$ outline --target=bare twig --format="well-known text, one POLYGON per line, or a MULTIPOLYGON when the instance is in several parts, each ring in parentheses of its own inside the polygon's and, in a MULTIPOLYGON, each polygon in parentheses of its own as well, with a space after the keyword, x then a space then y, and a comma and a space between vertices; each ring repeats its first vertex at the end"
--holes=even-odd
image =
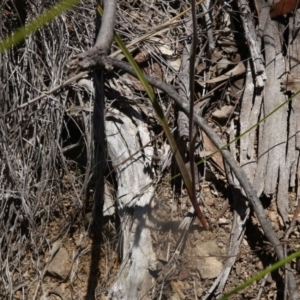
POLYGON ((205 20, 205 24, 207 29, 208 49, 209 55, 211 55, 215 48, 215 43, 213 33, 212 19, 210 15, 211 11, 210 12, 211 1, 209 0, 205 0, 201 5, 202 9, 204 13, 205 20))
MULTIPOLYGON (((67 63, 67 68, 69 72, 76 72, 81 69, 87 69, 91 67, 95 64, 94 58, 100 55, 103 56, 102 60, 105 61, 105 58, 108 54, 110 50, 113 39, 114 33, 114 28, 116 16, 116 0, 104 0, 104 10, 101 25, 100 31, 99 31, 95 45, 90 49, 70 59, 67 63)), ((104 68, 108 69, 111 67, 106 63, 104 68)))
POLYGON ((195 98, 195 62, 197 42, 198 41, 197 36, 197 26, 196 9, 196 5, 195 0, 192 0, 192 8, 193 34, 193 38, 191 51, 190 58, 190 74, 189 82, 190 88, 190 97, 189 128, 189 140, 190 146, 189 153, 190 165, 190 169, 192 184, 192 191, 193 203, 197 204, 195 184, 196 184, 195 179, 195 169, 194 148, 196 138, 193 134, 193 127, 194 123, 192 118, 193 114, 195 98))
POLYGON ((84 71, 72 77, 65 81, 61 84, 52 89, 48 90, 48 91, 43 93, 37 97, 21 105, 20 105, 6 113, 5 116, 11 115, 13 113, 20 109, 22 109, 30 105, 35 103, 40 100, 46 97, 49 97, 49 95, 54 93, 61 89, 78 80, 83 77, 89 73, 89 71, 84 71))
POLYGON ((94 47, 96 47, 102 51, 104 55, 107 55, 110 50, 113 39, 116 17, 116 0, 104 0, 104 13, 102 18, 101 27, 95 44, 94 47))
MULTIPOLYGON (((222 294, 229 275, 236 260, 239 250, 240 245, 243 239, 246 228, 246 224, 249 217, 250 212, 250 208, 246 205, 245 201, 241 201, 242 196, 243 197, 241 189, 239 184, 236 178, 232 173, 228 165, 225 162, 225 168, 228 182, 230 186, 232 203, 233 207, 233 222, 230 241, 227 258, 224 264, 223 269, 211 287, 207 292, 205 296, 202 300, 210 299, 212 292, 218 298, 222 294)), ((234 130, 233 121, 231 122, 230 139, 232 140, 234 137, 234 130)), ((231 143, 230 148, 232 154, 235 158, 235 143, 231 143)))

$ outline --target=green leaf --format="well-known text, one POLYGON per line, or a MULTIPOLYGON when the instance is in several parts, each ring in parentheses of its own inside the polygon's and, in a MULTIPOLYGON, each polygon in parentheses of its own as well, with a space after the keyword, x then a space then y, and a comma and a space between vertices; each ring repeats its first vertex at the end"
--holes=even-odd
POLYGON ((25 37, 35 32, 35 31, 54 19, 68 9, 81 1, 79 0, 64 0, 55 5, 29 23, 29 24, 19 29, 6 38, 0 42, 0 54, 14 46, 25 39, 25 37))
POLYGON ((297 251, 286 257, 286 258, 275 263, 271 266, 258 273, 235 288, 228 293, 223 296, 220 300, 225 300, 229 298, 231 296, 238 293, 240 291, 244 289, 252 284, 262 278, 266 275, 278 269, 283 266, 287 263, 291 262, 294 258, 300 257, 300 250, 297 251))

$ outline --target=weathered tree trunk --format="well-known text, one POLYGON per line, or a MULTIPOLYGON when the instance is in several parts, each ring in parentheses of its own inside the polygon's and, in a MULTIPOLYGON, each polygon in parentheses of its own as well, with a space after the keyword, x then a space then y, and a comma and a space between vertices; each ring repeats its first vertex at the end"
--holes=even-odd
POLYGON ((147 227, 148 214, 151 212, 150 205, 154 195, 154 189, 152 181, 152 163, 153 149, 151 144, 139 151, 139 149, 150 141, 149 132, 138 107, 124 103, 122 103, 122 110, 118 108, 110 108, 107 113, 106 129, 107 134, 108 154, 115 171, 117 189, 116 196, 116 202, 117 208, 121 222, 121 252, 122 262, 115 282, 110 290, 110 295, 111 299, 151 299, 149 295, 153 282, 149 272, 149 265, 157 259, 153 251, 149 225, 147 227))
MULTIPOLYGON (((258 139, 256 144, 255 130, 241 138, 241 163, 258 194, 277 195, 278 209, 284 222, 288 224, 288 212, 289 208, 288 195, 289 187, 295 187, 296 166, 298 161, 297 136, 296 131, 297 126, 298 102, 295 98, 290 106, 285 105, 264 121, 257 129, 258 139)), ((298 50, 297 34, 293 36, 294 29, 298 14, 290 18, 289 29, 290 33, 288 40, 284 40, 286 27, 277 20, 270 20, 269 9, 262 0, 260 15, 260 29, 262 33, 258 32, 256 39, 256 46, 262 52, 261 46, 260 35, 262 36, 265 56, 266 80, 263 87, 257 87, 255 80, 249 71, 246 78, 246 89, 242 100, 240 121, 242 133, 272 112, 276 108, 285 102, 288 98, 284 90, 296 92, 299 87, 289 85, 290 81, 298 77, 298 50), (288 45, 288 55, 283 56, 284 45, 288 45), (285 77, 286 72, 290 72, 291 76, 285 77), (282 78, 287 78, 282 85, 282 78)))

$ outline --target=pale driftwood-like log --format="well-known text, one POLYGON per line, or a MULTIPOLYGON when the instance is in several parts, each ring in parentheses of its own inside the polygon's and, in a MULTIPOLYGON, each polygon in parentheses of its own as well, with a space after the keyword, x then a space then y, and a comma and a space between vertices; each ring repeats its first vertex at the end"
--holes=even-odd
MULTIPOLYGON (((297 93, 291 104, 291 109, 289 117, 288 145, 285 160, 285 167, 279 179, 277 203, 278 203, 278 209, 286 225, 288 222, 289 205, 288 196, 288 190, 289 186, 294 187, 296 182, 296 171, 300 147, 300 140, 299 136, 300 126, 300 98, 297 93)), ((289 42, 290 40, 288 51, 288 64, 290 68, 288 75, 283 78, 281 86, 284 91, 295 93, 299 91, 300 87, 300 65, 299 61, 300 56, 299 49, 300 45, 299 40, 299 33, 296 29, 296 25, 300 21, 299 14, 295 14, 294 18, 290 18, 289 29, 289 42)))
MULTIPOLYGON (((241 163, 254 187, 259 195, 264 192, 266 194, 275 194, 277 188, 277 201, 278 209, 285 223, 288 224, 288 211, 289 207, 288 194, 289 187, 295 185, 295 178, 298 155, 297 146, 297 134, 298 104, 292 103, 292 108, 290 113, 288 105, 283 107, 260 125, 258 132, 258 145, 257 154, 255 150, 255 136, 253 133, 248 136, 241 139, 241 163), (253 160, 257 156, 257 163, 253 160)), ((285 102, 287 98, 282 92, 279 85, 280 79, 286 72, 286 62, 282 52, 282 42, 281 38, 285 29, 281 24, 275 21, 271 21, 269 17, 262 8, 261 23, 260 21, 259 35, 263 37, 265 48, 265 52, 267 80, 262 92, 254 88, 251 78, 248 73, 246 88, 242 102, 241 116, 240 119, 242 132, 256 123, 260 119, 267 115, 276 108, 285 102)), ((291 272, 287 272, 288 288, 289 286, 290 299, 298 299, 295 282, 291 272)), ((289 40, 289 52, 293 61, 300 61, 294 58, 299 56, 297 53, 298 45, 294 44, 296 38, 290 35, 289 40)), ((288 76, 283 85, 285 89, 294 92, 298 90, 288 89, 288 78, 293 78, 293 76, 288 76)), ((297 74, 295 63, 290 63, 295 72, 293 75, 297 74)), ((294 25, 291 21, 290 32, 293 32, 294 25)), ((260 6, 265 6, 265 4, 259 1, 260 6)), ((290 271, 290 267, 287 263, 286 268, 290 271)))
MULTIPOLYGON (((253 184, 259 196, 263 192, 267 194, 272 194, 276 192, 279 171, 285 179, 290 176, 286 174, 286 165, 284 161, 285 155, 285 147, 287 140, 287 108, 282 108, 278 113, 267 119, 264 123, 260 125, 258 133, 258 152, 256 155, 255 144, 255 139, 256 135, 254 131, 241 139, 241 163, 248 177, 253 184)), ((282 29, 278 23, 270 20, 270 17, 265 15, 269 11, 264 7, 267 6, 259 1, 261 7, 260 30, 259 35, 263 36, 265 44, 267 81, 263 90, 256 89, 251 74, 248 72, 245 92, 242 100, 240 121, 241 127, 241 133, 255 124, 261 119, 285 101, 285 96, 281 93, 278 79, 284 74, 285 70, 284 59, 281 50, 281 43, 279 33, 282 29)), ((258 40, 256 40, 256 47, 262 43, 258 40)), ((285 183, 286 191, 287 196, 288 187, 285 183)))
MULTIPOLYGON (((241 139, 241 163, 248 177, 253 184, 259 196, 263 192, 266 194, 275 194, 279 179, 278 192, 278 208, 285 222, 287 222, 288 197, 289 179, 292 185, 295 180, 295 152, 293 144, 295 142, 292 137, 294 134, 294 112, 292 112, 288 120, 288 108, 284 107, 277 113, 260 125, 258 133, 258 152, 256 155, 255 144, 256 133, 254 131, 241 139), (287 129, 287 124, 289 124, 289 136, 286 135, 287 129), (286 151, 286 144, 288 141, 287 154, 286 151)), ((242 102, 240 122, 241 126, 241 133, 255 124, 274 109, 284 102, 286 98, 280 90, 279 79, 286 71, 284 58, 282 54, 280 35, 278 33, 284 30, 281 25, 274 21, 271 21, 268 13, 269 9, 265 4, 258 1, 261 8, 259 35, 264 38, 266 50, 266 69, 268 79, 266 83, 266 87, 262 90, 255 89, 252 76, 248 72, 246 87, 242 102)), ((256 45, 260 45, 259 39, 256 45)))
MULTIPOLYGON (((244 94, 241 102, 240 123, 240 127, 241 133, 243 133, 256 124, 259 120, 260 111, 262 99, 262 95, 261 94, 254 96, 256 90, 253 81, 250 64, 248 64, 247 71, 245 86, 244 94)), ((244 170, 250 182, 253 183, 255 172, 257 165, 255 145, 255 141, 257 132, 258 131, 254 130, 248 134, 244 136, 240 139, 240 163, 244 170)))
POLYGON ((263 87, 266 76, 265 67, 264 67, 262 55, 258 46, 259 44, 257 43, 258 39, 256 33, 248 1, 244 0, 238 0, 237 2, 241 13, 241 17, 245 33, 246 40, 247 40, 253 63, 256 81, 256 87, 263 87))
POLYGON ((122 263, 117 277, 115 282, 111 288, 109 294, 111 299, 142 299, 151 299, 149 295, 153 282, 149 270, 149 263, 153 262, 157 259, 151 245, 150 228, 146 225, 147 221, 147 217, 150 212, 150 203, 154 194, 154 188, 152 184, 152 177, 151 162, 153 154, 153 149, 150 144, 141 151, 134 155, 140 147, 150 141, 150 136, 145 123, 139 111, 138 107, 133 107, 122 102, 122 112, 116 108, 110 109, 107 113, 106 129, 107 137, 108 154, 115 169, 117 189, 116 194, 116 204, 121 221, 122 239, 121 249, 122 263), (131 156, 133 156, 123 164, 121 163, 131 156))
MULTIPOLYGON (((274 114, 264 122, 263 129, 259 137, 258 160, 258 164, 254 180, 254 184, 259 194, 263 191, 267 194, 272 194, 276 192, 278 177, 278 173, 285 167, 283 163, 285 155, 285 151, 287 139, 287 107, 282 107, 279 113, 274 114)), ((261 112, 262 117, 267 115, 286 100, 285 96, 281 93, 278 78, 284 74, 285 70, 284 59, 282 53, 280 38, 279 34, 280 30, 278 23, 269 21, 266 24, 264 36, 266 59, 266 70, 268 79, 265 86, 263 104, 261 112)))
MULTIPOLYGON (((299 94, 296 94, 291 104, 291 111, 289 115, 288 145, 285 160, 285 171, 280 174, 278 189, 278 195, 277 199, 278 209, 285 223, 287 225, 289 220, 288 215, 289 211, 288 190, 289 186, 295 186, 297 170, 297 163, 299 169, 300 131, 300 98, 299 94)), ((290 69, 288 75, 283 78, 282 85, 283 90, 293 93, 298 93, 300 89, 300 54, 299 49, 300 45, 299 40, 300 35, 297 29, 300 19, 299 15, 297 12, 292 19, 290 17, 289 28, 289 37, 288 60, 290 69)), ((286 233, 286 238, 288 238, 289 234, 293 229, 294 223, 294 217, 286 233)), ((285 274, 288 279, 291 272, 290 264, 287 264, 285 274)), ((287 255, 287 247, 285 244, 285 252, 287 255)))
MULTIPOLYGON (((241 133, 243 133, 258 122, 259 120, 261 105, 263 97, 262 93, 263 83, 266 78, 266 75, 262 57, 260 51, 261 42, 259 37, 256 34, 253 23, 249 18, 250 16, 250 11, 248 2, 241 0, 238 3, 240 10, 243 14, 241 16, 253 63, 254 72, 257 76, 254 79, 251 71, 252 67, 250 63, 248 63, 246 79, 245 89, 241 104, 240 123, 241 133)), ((253 182, 257 165, 255 145, 256 131, 254 130, 240 139, 240 162, 251 183, 253 182)), ((259 22, 260 26, 259 35, 263 35, 265 24, 265 22, 259 22)), ((269 18, 268 13, 265 8, 263 16, 267 15, 263 20, 269 18)), ((263 127, 263 123, 260 128, 260 132, 263 127)), ((258 191, 259 196, 262 191, 258 191)), ((259 1, 259 5, 262 6, 262 5, 259 1)), ((253 187, 257 190, 256 186, 253 187)))

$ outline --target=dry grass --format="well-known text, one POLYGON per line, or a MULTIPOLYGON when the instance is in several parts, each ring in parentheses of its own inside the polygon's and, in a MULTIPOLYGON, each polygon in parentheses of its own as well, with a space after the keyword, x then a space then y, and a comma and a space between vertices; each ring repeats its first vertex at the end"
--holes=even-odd
MULTIPOLYGON (((49 263, 54 255, 53 248, 61 242, 70 254, 70 273, 65 281, 67 288, 62 294, 69 296, 65 299, 83 299, 86 293, 91 265, 98 263, 102 274, 95 274, 98 287, 95 294, 105 295, 112 284, 119 265, 116 247, 118 237, 113 224, 107 223, 102 233, 101 261, 91 262, 92 241, 89 216, 93 208, 93 140, 92 117, 94 96, 91 76, 30 105, 25 105, 28 101, 57 86, 67 79, 64 67, 68 58, 89 49, 93 44, 96 28, 94 2, 87 0, 30 36, 22 43, 0 56, 0 246, 0 299, 39 299, 43 296, 53 300, 54 295, 49 292, 57 281, 46 276, 49 263)), ((229 21, 229 12, 216 5, 210 9, 213 22, 209 28, 203 13, 204 8, 199 9, 197 70, 196 79, 200 81, 217 77, 232 67, 225 62, 218 63, 222 57, 236 64, 249 55, 242 37, 238 13, 229 21), (215 41, 214 52, 207 46, 215 41)), ((191 42, 188 35, 190 15, 186 14, 169 27, 159 31, 156 35, 131 48, 133 55, 146 73, 178 86, 182 83, 178 72, 184 47, 191 42)), ((196 84, 197 101, 194 108, 208 120, 210 125, 223 137, 234 128, 239 128, 239 114, 241 100, 245 86, 244 74, 227 82, 210 85, 196 84), (221 119, 211 117, 213 112, 225 106, 232 107, 231 114, 221 119)), ((161 25, 189 7, 189 1, 118 1, 116 30, 127 44, 161 25)), ((128 75, 120 73, 111 75, 106 84, 108 98, 107 107, 122 104, 123 96, 142 107, 151 133, 155 138, 161 131, 151 106, 139 82, 128 75), (116 102, 110 100, 119 97, 116 102)), ((27 23, 57 1, 51 0, 4 0, 0 5, 0 39, 27 23)), ((164 110, 168 112, 169 124, 176 128, 177 111, 165 95, 155 91, 164 110)), ((219 171, 223 161, 219 156, 219 161, 208 162, 205 167, 208 174, 222 182, 223 188, 227 187, 224 178, 219 171)), ((155 142, 155 154, 169 156, 164 151, 165 139, 162 135, 155 142)), ((208 280, 197 292, 198 297, 203 296, 213 282, 208 280)), ((162 289, 162 293, 167 299, 171 288, 166 284, 162 289)), ((215 203, 208 204, 220 212, 222 205, 221 200, 218 207, 215 203)), ((204 136, 204 148, 212 147, 204 136)), ((161 203, 169 205, 170 194, 161 203)), ((231 287, 236 285, 235 279, 241 280, 238 275, 231 282, 231 287)), ((195 299, 194 291, 191 284, 188 289, 195 299)), ((257 291, 250 290, 251 294, 247 299, 251 298, 257 291)), ((199 146, 196 152, 200 157, 202 152, 199 146)), ((186 146, 181 140, 182 150, 186 150, 186 146)), ((114 43, 112 53, 118 50, 114 43)), ((210 218, 209 210, 203 209, 210 218)), ((186 208, 180 212, 184 215, 186 208)))
MULTIPOLYGON (((34 295, 39 295, 47 264, 47 259, 53 242, 67 235, 74 222, 85 231, 83 217, 89 205, 86 201, 87 186, 91 175, 92 146, 91 137, 91 120, 92 94, 86 89, 75 85, 65 90, 3 117, 7 113, 65 80, 64 65, 68 57, 86 50, 92 45, 95 28, 95 14, 92 0, 84 3, 60 17, 44 28, 39 29, 36 33, 26 38, 24 42, 3 54, 0 58, 1 85, 0 152, 0 230, 1 234, 0 251, 1 278, 0 291, 1 298, 9 299, 22 286, 23 293, 34 295), (75 113, 71 108, 79 106, 83 108, 75 113)), ((41 13, 56 1, 8 1, 0 5, 3 21, 0 35, 1 39, 41 13)))

